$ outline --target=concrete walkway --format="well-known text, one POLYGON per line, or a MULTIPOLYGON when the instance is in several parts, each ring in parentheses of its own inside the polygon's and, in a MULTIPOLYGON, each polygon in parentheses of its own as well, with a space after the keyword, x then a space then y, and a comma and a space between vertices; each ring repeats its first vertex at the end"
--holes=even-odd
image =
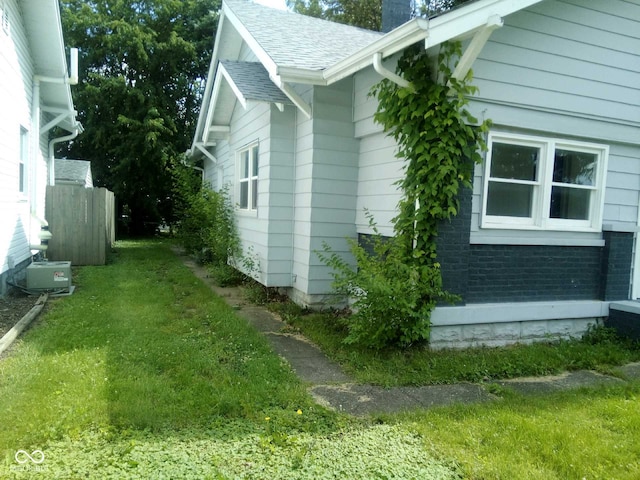
MULTIPOLYGON (((301 380, 309 384, 310 392, 317 402, 329 408, 358 416, 374 413, 391 413, 417 408, 425 408, 463 403, 494 401, 500 398, 490 393, 482 384, 463 383, 448 385, 436 385, 417 387, 402 387, 384 388, 372 385, 357 384, 336 364, 327 358, 318 347, 299 334, 287 333, 286 324, 265 308, 248 303, 243 296, 241 288, 235 287, 223 288, 216 286, 208 276, 206 269, 175 250, 185 264, 199 278, 236 310, 238 314, 264 335, 276 353, 285 359, 301 380)), ((493 382, 524 395, 551 393, 567 389, 603 385, 624 384, 622 379, 589 371, 576 371, 555 376, 523 378, 493 382)), ((620 367, 620 373, 627 379, 640 379, 640 362, 620 367)))

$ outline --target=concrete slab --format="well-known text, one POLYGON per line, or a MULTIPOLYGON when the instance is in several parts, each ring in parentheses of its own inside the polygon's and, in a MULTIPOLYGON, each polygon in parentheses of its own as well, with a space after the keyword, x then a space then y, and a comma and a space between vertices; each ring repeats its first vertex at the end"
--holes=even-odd
POLYGON ((274 332, 266 333, 267 339, 276 353, 283 357, 289 364, 294 371, 303 381, 316 384, 349 382, 352 380, 341 369, 338 365, 328 359, 321 350, 302 337, 296 335, 284 334, 274 332))
MULTIPOLYGON (((236 310, 239 315, 265 336, 275 352, 287 361, 293 370, 302 380, 311 384, 310 392, 317 402, 329 408, 358 416, 376 413, 393 413, 419 408, 429 408, 464 403, 475 403, 496 400, 481 384, 462 383, 450 385, 433 385, 429 386, 384 388, 379 386, 354 384, 352 379, 343 372, 340 366, 328 359, 321 350, 302 335, 288 333, 286 323, 264 307, 249 304, 238 287, 223 288, 215 286, 204 268, 185 256, 180 256, 185 264, 222 299, 236 310)), ((589 371, 577 371, 554 376, 523 378, 499 381, 499 385, 523 395, 535 395, 551 393, 569 389, 602 385, 615 385, 625 383, 622 379, 589 371)), ((640 362, 618 368, 623 377, 630 379, 640 379, 640 362)))
POLYGON ((480 385, 462 383, 460 384, 427 386, 419 387, 398 387, 386 389, 378 386, 349 384, 337 385, 319 385, 311 388, 311 393, 318 402, 328 408, 358 416, 374 413, 395 413, 420 408, 428 408, 453 405, 460 403, 471 403, 491 401, 496 398, 485 391, 480 385))
POLYGON ((640 380, 640 362, 628 364, 617 369, 625 378, 632 380, 640 380))
POLYGON ((564 390, 602 385, 612 385, 624 383, 621 379, 596 373, 591 371, 581 370, 582 371, 569 372, 554 376, 536 377, 530 377, 507 380, 498 382, 501 386, 510 388, 518 393, 526 395, 537 394, 546 394, 564 390))

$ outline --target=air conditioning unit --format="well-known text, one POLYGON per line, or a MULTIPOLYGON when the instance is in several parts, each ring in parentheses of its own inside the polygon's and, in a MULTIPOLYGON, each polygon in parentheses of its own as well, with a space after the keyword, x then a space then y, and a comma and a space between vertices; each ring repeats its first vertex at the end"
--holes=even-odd
POLYGON ((27 290, 44 291, 60 291, 64 290, 68 291, 71 287, 71 261, 48 261, 46 262, 34 262, 29 265, 26 270, 26 276, 27 290))

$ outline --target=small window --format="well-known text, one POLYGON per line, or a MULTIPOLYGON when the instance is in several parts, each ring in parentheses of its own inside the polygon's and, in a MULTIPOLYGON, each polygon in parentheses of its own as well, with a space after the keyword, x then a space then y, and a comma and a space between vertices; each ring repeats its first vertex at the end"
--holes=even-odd
POLYGON ((483 228, 524 228, 537 229, 599 231, 601 227, 604 181, 608 151, 608 146, 516 135, 492 133, 489 137, 488 151, 485 169, 484 196, 482 222, 483 228))
POLYGON ((239 208, 243 210, 257 210, 258 190, 259 146, 255 144, 238 151, 239 173, 239 199, 238 197, 239 208))
POLYGON ((28 132, 25 128, 21 127, 20 130, 19 166, 18 177, 18 189, 20 193, 25 194, 27 193, 27 173, 29 161, 29 137, 28 132))

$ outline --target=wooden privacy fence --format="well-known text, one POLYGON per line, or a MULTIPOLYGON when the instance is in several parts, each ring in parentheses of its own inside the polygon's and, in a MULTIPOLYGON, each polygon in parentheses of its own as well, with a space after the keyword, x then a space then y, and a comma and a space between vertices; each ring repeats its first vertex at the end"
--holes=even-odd
POLYGON ((58 185, 47 187, 46 198, 46 217, 52 237, 49 241, 47 256, 49 260, 56 261, 68 260, 74 265, 104 265, 115 239, 115 202, 114 193, 104 188, 84 188, 76 186, 58 185))

